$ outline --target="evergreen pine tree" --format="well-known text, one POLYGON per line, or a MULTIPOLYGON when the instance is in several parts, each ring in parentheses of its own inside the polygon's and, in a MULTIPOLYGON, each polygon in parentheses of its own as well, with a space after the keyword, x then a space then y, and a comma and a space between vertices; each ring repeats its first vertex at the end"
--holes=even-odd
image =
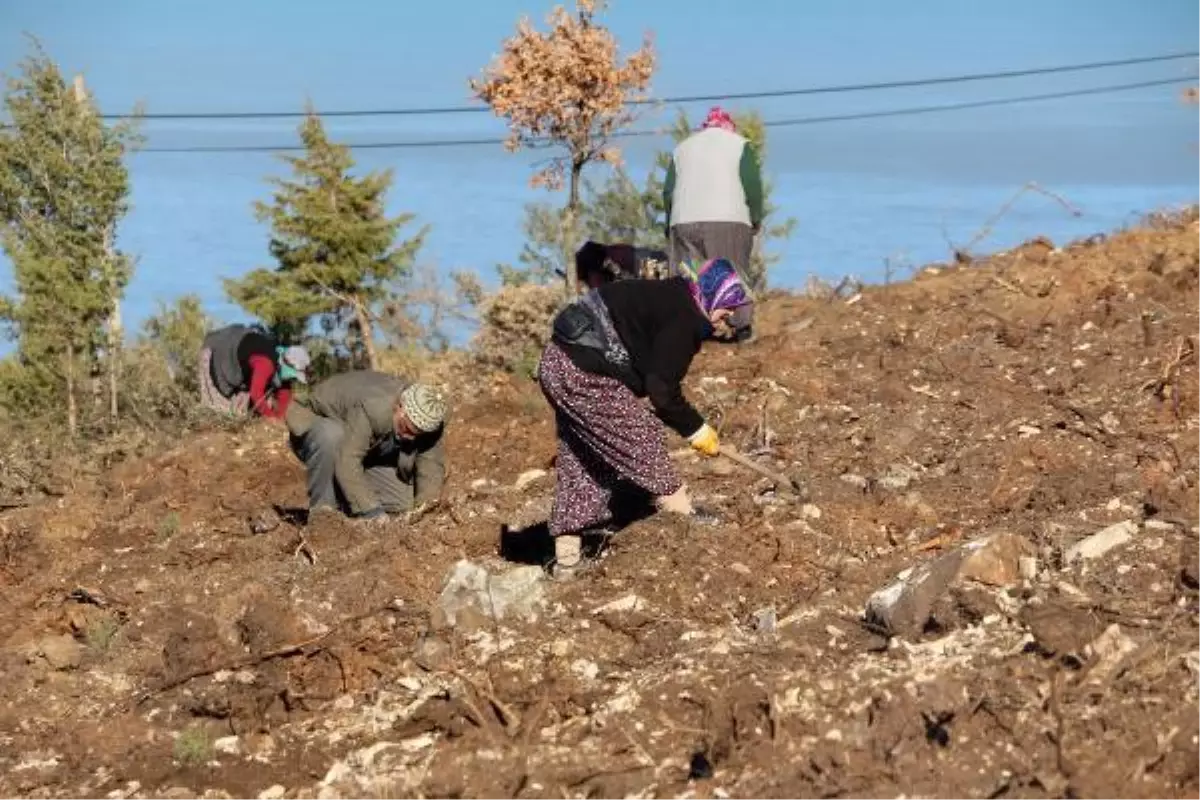
POLYGON ((357 361, 372 369, 378 366, 374 334, 377 307, 389 298, 397 282, 411 274, 413 262, 428 230, 424 227, 411 238, 396 244, 398 231, 415 218, 411 213, 387 217, 384 204, 394 176, 391 170, 372 172, 359 178, 351 174, 354 163, 349 147, 330 141, 318 116, 311 109, 298 130, 306 152, 300 157, 284 157, 294 173, 290 179, 271 179, 276 189, 271 203, 255 203, 256 218, 271 224, 270 254, 278 261, 275 269, 260 268, 239 279, 225 280, 226 293, 236 303, 268 324, 285 340, 301 337, 314 317, 318 317, 323 330, 336 344, 345 347, 357 361))
POLYGON ((108 351, 113 414, 116 408, 118 344, 105 335, 105 323, 112 323, 132 271, 132 260, 116 248, 116 225, 128 209, 129 179, 122 157, 138 140, 132 123, 107 127, 81 85, 69 87, 56 65, 35 41, 33 54, 21 63, 21 74, 9 80, 4 102, 8 118, 6 127, 0 129, 0 242, 12 262, 15 296, 0 299, 0 316, 18 343, 19 371, 8 370, 10 379, 19 372, 27 386, 3 394, 63 407, 72 434, 78 430, 81 376, 96 366, 100 351, 108 351))

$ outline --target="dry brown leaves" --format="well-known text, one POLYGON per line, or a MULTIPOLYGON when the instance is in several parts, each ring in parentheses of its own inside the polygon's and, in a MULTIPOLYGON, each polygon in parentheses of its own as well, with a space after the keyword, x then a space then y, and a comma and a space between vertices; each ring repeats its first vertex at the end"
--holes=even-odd
MULTIPOLYGON (((611 32, 593 19, 598 5, 592 0, 578 0, 573 15, 560 6, 553 9, 547 18, 548 32, 537 31, 527 17, 518 22, 517 32, 503 43, 502 51, 478 79, 471 79, 471 90, 509 124, 510 134, 505 144, 508 150, 551 144, 564 146, 576 167, 593 160, 619 162, 619 151, 607 143, 607 139, 634 119, 627 102, 643 98, 655 67, 655 55, 649 33, 640 48, 621 62, 616 41, 611 32)), ((558 189, 562 184, 566 159, 558 159, 534 176, 533 184, 558 189)))

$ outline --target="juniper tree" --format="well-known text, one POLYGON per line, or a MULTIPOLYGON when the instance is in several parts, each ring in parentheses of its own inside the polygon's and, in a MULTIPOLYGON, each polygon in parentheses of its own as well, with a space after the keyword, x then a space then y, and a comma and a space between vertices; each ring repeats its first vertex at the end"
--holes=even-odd
POLYGON ((118 341, 105 336, 105 324, 112 322, 132 272, 132 259, 116 248, 116 226, 129 207, 129 177, 122 158, 139 140, 132 122, 108 127, 80 83, 68 87, 59 69, 35 40, 32 54, 21 62, 19 75, 8 80, 4 103, 8 118, 0 132, 0 240, 13 265, 14 296, 0 299, 0 316, 17 342, 23 376, 30 382, 25 395, 61 403, 72 435, 78 430, 80 377, 86 367, 95 365, 100 351, 107 349, 112 411, 115 417, 118 341))
POLYGON ((394 176, 391 170, 375 171, 360 177, 350 174, 355 164, 349 147, 329 140, 319 116, 311 109, 298 130, 305 149, 304 156, 283 158, 292 167, 293 177, 270 179, 275 190, 271 203, 258 202, 253 206, 258 221, 271 223, 270 252, 278 264, 273 268, 258 268, 240 279, 227 279, 224 286, 230 299, 265 322, 286 339, 303 335, 313 317, 317 317, 325 334, 347 348, 370 368, 377 367, 374 330, 378 305, 389 298, 397 282, 407 276, 428 229, 424 226, 411 238, 396 244, 398 232, 415 218, 411 213, 388 217, 384 204, 394 176))

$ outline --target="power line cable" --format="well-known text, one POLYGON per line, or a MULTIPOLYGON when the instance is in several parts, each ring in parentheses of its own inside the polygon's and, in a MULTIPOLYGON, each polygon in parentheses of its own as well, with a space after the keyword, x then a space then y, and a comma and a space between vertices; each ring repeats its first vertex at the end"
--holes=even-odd
MULTIPOLYGON (((892 81, 822 86, 785 90, 773 90, 720 94, 697 94, 631 101, 631 106, 777 98, 919 87, 1032 76, 1068 73, 1106 68, 1156 63, 1200 56, 1200 52, 1183 52, 1151 56, 1022 69, 892 81)), ((259 119, 300 118, 306 116, 305 111, 234 111, 230 112, 173 112, 102 114, 102 119, 115 120, 139 119, 146 120, 259 119)), ((384 109, 340 110, 318 112, 318 116, 328 118, 396 116, 424 116, 491 112, 490 108, 483 105, 424 107, 384 109)))
MULTIPOLYGON (((1175 78, 1169 78, 1080 89, 984 100, 863 112, 764 121, 764 126, 770 128, 894 117, 956 111, 1111 93, 1151 87, 1185 83, 1200 80, 1200 74, 1175 78)), ((503 145, 505 138, 492 137, 382 142, 346 143, 350 148, 363 150, 433 148, 490 145, 503 145)), ((151 147, 140 149, 139 153, 202 153, 301 152, 306 149, 301 145, 258 146, 250 145, 215 145, 211 146, 151 147)), ((652 137, 669 135, 670 131, 663 129, 619 131, 612 138, 652 137)))

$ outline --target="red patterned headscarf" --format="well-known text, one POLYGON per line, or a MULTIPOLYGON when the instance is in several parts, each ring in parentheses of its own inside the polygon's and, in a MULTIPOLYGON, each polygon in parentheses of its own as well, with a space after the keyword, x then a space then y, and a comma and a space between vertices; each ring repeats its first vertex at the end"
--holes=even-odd
POLYGON ((701 126, 701 130, 717 127, 732 132, 736 132, 736 125, 732 118, 728 113, 718 106, 715 106, 710 109, 706 118, 701 126))

